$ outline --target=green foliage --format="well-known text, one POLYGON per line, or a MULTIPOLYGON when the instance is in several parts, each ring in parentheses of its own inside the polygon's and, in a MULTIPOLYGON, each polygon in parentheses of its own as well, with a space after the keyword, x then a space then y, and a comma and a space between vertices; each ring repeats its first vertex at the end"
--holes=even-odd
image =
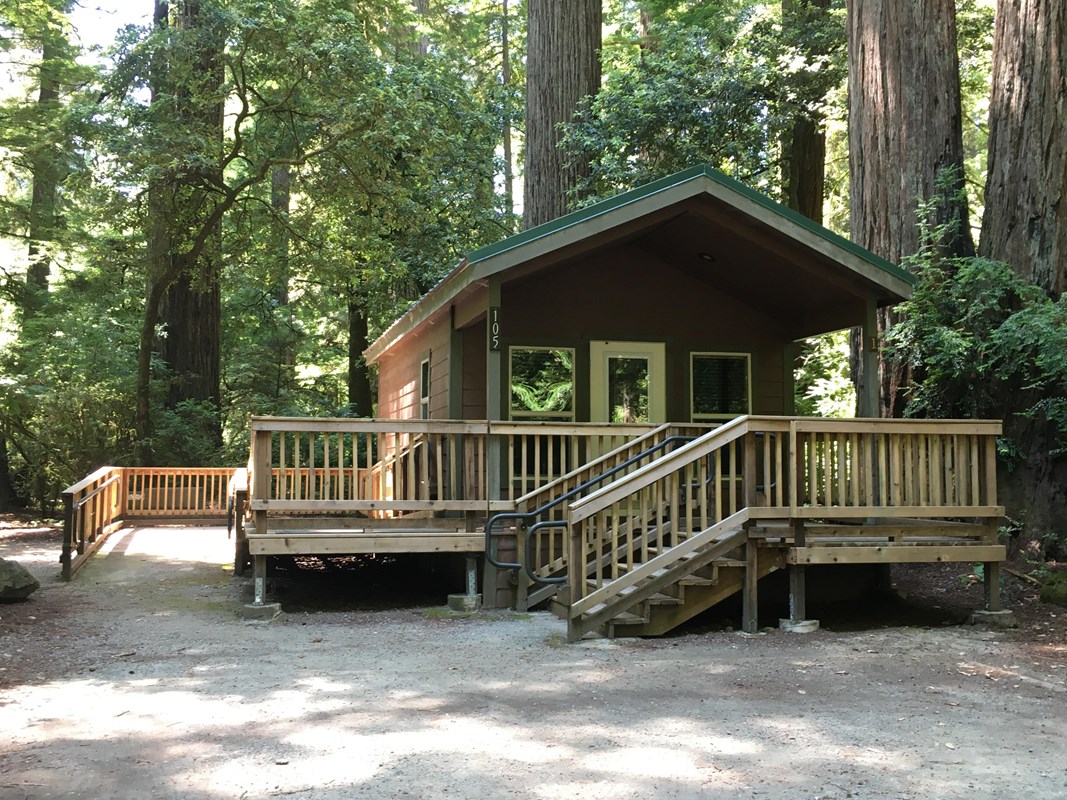
POLYGON ((904 320, 892 330, 889 343, 893 355, 914 367, 915 379, 907 409, 908 416, 952 418, 1007 418, 1020 415, 1050 425, 1055 434, 1050 457, 1061 455, 1067 445, 1067 320, 1067 295, 1051 301, 1039 288, 1022 280, 1005 264, 984 259, 939 259, 928 249, 908 265, 920 278, 912 300, 904 306, 904 320))
POLYGON ((632 27, 624 26, 604 47, 614 60, 606 65, 603 87, 575 124, 568 126, 563 146, 577 159, 591 161, 593 174, 579 190, 593 201, 696 164, 708 163, 774 196, 780 193, 779 171, 782 137, 798 114, 818 121, 824 115, 827 95, 843 81, 845 46, 843 15, 840 7, 783 22, 779 7, 725 3, 721 13, 708 15, 710 9, 673 3, 673 9, 653 17, 649 41, 641 43, 632 27))
POLYGON ((849 365, 850 346, 849 331, 845 330, 811 338, 804 342, 799 364, 794 373, 794 402, 797 415, 810 416, 846 418, 854 415, 856 406, 855 387, 851 379, 849 365))

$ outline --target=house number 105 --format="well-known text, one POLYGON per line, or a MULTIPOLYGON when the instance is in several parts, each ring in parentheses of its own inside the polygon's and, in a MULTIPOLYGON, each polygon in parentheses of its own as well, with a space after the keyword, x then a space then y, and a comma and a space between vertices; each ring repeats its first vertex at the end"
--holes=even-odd
POLYGON ((500 307, 489 307, 489 351, 499 351, 501 339, 500 307))

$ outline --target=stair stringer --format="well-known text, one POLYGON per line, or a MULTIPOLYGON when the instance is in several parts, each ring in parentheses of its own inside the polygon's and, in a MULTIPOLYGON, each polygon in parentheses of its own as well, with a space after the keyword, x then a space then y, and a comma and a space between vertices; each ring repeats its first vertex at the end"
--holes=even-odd
MULTIPOLYGON (((629 585, 604 602, 598 603, 579 614, 569 613, 568 634, 569 641, 576 641, 589 632, 604 626, 617 616, 630 612, 650 598, 711 564, 731 551, 745 545, 748 539, 747 530, 742 526, 748 516, 742 512, 729 520, 718 524, 678 546, 669 549, 638 569, 633 574, 653 570, 636 582, 632 575, 618 581, 629 585), (697 540, 706 536, 710 539, 701 545, 695 546, 697 540)), ((645 607, 638 609, 644 617, 645 607)), ((593 598, 587 598, 585 602, 592 602, 593 598)))
MULTIPOLYGON (((621 625, 617 626, 609 624, 608 635, 613 638, 617 636, 628 637, 658 636, 666 633, 700 613, 714 606, 743 589, 745 576, 745 567, 737 566, 718 567, 717 578, 712 585, 685 586, 683 578, 667 591, 676 588, 678 597, 684 601, 679 605, 646 605, 645 616, 648 620, 643 624, 621 625)), ((757 580, 762 578, 781 567, 781 554, 777 548, 757 547, 757 580)), ((755 542, 750 541, 746 546, 757 546, 755 542)))

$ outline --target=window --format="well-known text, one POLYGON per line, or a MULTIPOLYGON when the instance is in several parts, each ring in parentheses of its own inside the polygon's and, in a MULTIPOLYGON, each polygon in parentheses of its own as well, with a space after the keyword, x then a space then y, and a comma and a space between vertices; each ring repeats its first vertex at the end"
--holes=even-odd
POLYGON ((420 401, 420 419, 430 419, 430 387, 431 383, 430 360, 428 357, 421 362, 420 369, 419 391, 420 401))
POLYGON ((750 358, 749 354, 691 353, 691 404, 693 421, 726 420, 750 413, 750 358))
POLYGON ((529 347, 510 347, 509 355, 510 416, 512 420, 574 421, 574 350, 567 348, 529 347))

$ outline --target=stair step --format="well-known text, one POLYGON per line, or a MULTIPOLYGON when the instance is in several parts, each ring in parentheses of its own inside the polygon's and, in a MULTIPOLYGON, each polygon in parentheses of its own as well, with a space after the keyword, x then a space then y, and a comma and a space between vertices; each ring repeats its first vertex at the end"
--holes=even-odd
POLYGON ((646 624, 648 621, 646 617, 626 611, 621 613, 609 621, 608 625, 631 625, 646 624))
POLYGON ((686 586, 713 586, 717 584, 716 580, 709 578, 704 578, 697 576, 691 576, 680 579, 677 583, 677 585, 686 586))
POLYGON ((747 563, 743 560, 724 558, 716 559, 711 563, 718 567, 745 567, 747 563))

